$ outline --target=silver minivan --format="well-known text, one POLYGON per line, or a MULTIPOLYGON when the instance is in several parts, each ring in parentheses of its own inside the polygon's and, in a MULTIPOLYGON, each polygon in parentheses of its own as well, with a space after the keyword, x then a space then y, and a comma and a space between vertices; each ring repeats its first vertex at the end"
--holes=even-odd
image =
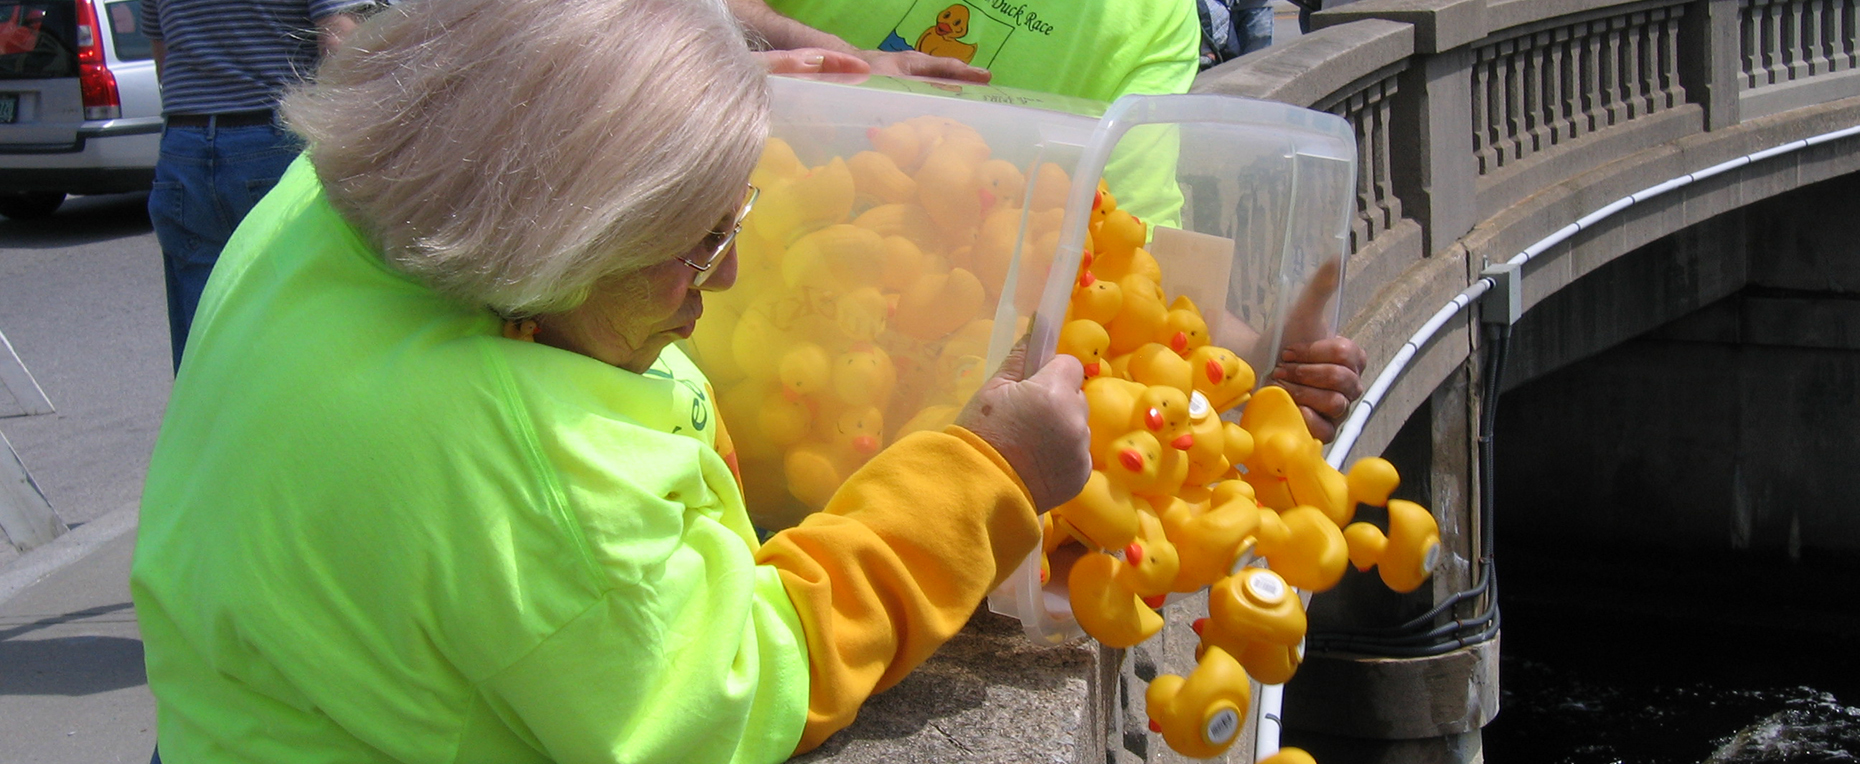
POLYGON ((159 88, 151 43, 137 29, 141 0, 0 0, 0 215, 15 218, 43 217, 54 211, 68 194, 94 194, 145 190, 151 185, 163 126, 159 88))

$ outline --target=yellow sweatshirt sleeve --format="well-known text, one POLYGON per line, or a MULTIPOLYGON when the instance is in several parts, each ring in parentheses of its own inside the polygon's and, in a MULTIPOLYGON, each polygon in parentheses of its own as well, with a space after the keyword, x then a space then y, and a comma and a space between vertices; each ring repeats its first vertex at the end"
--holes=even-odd
POLYGON ((1010 466, 992 447, 964 428, 951 426, 942 433, 918 433, 897 442, 850 477, 821 512, 770 539, 758 552, 758 562, 777 568, 801 621, 809 653, 809 712, 798 752, 810 750, 850 723, 867 696, 896 684, 960 629, 980 602, 1039 542, 1040 532, 1029 492, 1010 466))

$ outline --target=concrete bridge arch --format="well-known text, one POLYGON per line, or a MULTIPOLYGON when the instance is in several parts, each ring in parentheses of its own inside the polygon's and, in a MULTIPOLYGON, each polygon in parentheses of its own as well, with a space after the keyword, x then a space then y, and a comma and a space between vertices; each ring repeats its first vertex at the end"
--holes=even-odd
MULTIPOLYGON (((1507 445, 1509 474, 1536 483, 1521 495, 1541 497, 1535 518, 1546 532, 1575 528, 1733 546, 1800 544, 1802 517, 1776 508, 1809 495, 1790 476, 1791 459, 1815 448, 1719 450, 1686 460, 1687 448, 1704 441, 1737 443, 1760 416, 1803 418, 1815 395, 1766 396, 1749 347, 1794 344, 1771 337, 1792 321, 1834 313, 1828 333, 1839 333, 1843 267, 1818 260, 1808 249, 1758 238, 1770 229, 1792 229, 1797 243, 1839 239, 1860 159, 1860 140, 1850 137, 1803 146, 1796 143, 1860 125, 1856 8, 1851 0, 1364 0, 1318 14, 1315 33, 1205 73, 1196 90, 1273 99, 1333 111, 1357 126, 1360 174, 1342 329, 1370 351, 1372 379, 1419 327, 1485 271, 1626 196, 1745 156, 1747 164, 1645 199, 1537 253, 1522 270, 1520 321, 1508 356, 1507 389, 1598 354, 1604 368, 1561 371, 1569 391, 1527 397, 1521 415, 1534 437, 1507 445), (1674 389, 1612 399, 1603 376, 1654 371, 1619 344, 1663 325, 1671 343, 1689 342, 1688 377, 1672 379, 1674 389), (1604 509, 1635 492, 1671 496, 1660 510, 1629 515, 1604 509), (1596 443, 1600 429, 1578 416, 1614 416, 1644 439, 1596 443), (1707 522, 1685 521, 1706 498, 1715 512, 1707 522), (1632 448, 1665 453, 1664 457, 1619 459, 1632 448), (1706 384, 1718 368, 1739 384, 1706 384), (1821 215, 1800 213, 1805 202, 1820 202, 1821 215)), ((1485 337, 1477 307, 1460 313, 1423 345, 1367 421, 1354 455, 1386 454, 1419 480, 1406 489, 1435 509, 1454 551, 1429 592, 1402 598, 1348 584, 1314 604, 1313 632, 1394 624, 1478 582, 1477 452, 1485 337)), ((1478 730, 1496 711, 1496 639, 1427 659, 1394 659, 1371 650, 1318 652, 1287 690, 1286 723, 1355 760, 1469 760, 1479 755, 1478 730)), ((1824 359, 1804 385, 1819 386, 1847 370, 1824 359)), ((1464 602, 1437 620, 1472 617, 1481 606, 1464 602)), ((1809 516, 1819 530, 1837 525, 1824 514, 1809 516)))

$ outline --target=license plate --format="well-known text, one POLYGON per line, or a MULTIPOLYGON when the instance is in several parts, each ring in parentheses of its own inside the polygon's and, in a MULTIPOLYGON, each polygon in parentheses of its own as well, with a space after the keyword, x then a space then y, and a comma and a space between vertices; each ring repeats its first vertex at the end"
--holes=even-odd
POLYGON ((0 94, 0 124, 11 124, 17 122, 18 110, 18 96, 14 94, 0 94))

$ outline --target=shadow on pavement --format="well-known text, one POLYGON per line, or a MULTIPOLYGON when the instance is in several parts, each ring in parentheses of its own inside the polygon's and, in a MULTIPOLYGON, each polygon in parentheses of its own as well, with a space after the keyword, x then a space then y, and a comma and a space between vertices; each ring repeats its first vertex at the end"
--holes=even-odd
POLYGON ((60 614, 0 630, 0 695, 44 695, 81 696, 146 685, 142 641, 133 638, 85 635, 33 639, 25 637, 35 631, 132 610, 133 603, 124 602, 60 614))
POLYGON ((21 221, 0 217, 0 237, 7 247, 36 249, 74 246, 149 233, 152 229, 147 213, 147 192, 136 192, 124 194, 69 197, 55 213, 43 220, 21 221))
POLYGON ((19 695, 83 696, 146 685, 143 645, 139 639, 93 636, 75 636, 45 639, 0 641, 0 666, 6 667, 0 674, 0 696, 19 695))

